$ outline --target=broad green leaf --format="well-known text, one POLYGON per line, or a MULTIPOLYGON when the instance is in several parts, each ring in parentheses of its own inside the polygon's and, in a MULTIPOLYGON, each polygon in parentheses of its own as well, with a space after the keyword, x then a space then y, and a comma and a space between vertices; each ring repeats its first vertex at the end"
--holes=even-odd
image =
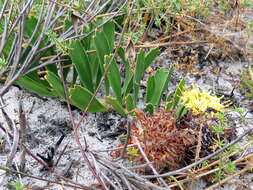
MULTIPOLYGON (((85 110, 93 96, 93 94, 87 89, 78 85, 73 88, 71 88, 69 93, 70 95, 70 100, 71 104, 79 108, 84 111, 86 111, 85 110)), ((107 111, 107 108, 99 101, 95 98, 94 98, 88 110, 90 112, 102 112, 107 111)))
POLYGON ((17 80, 16 83, 17 84, 27 89, 28 90, 41 96, 56 97, 57 95, 54 91, 50 90, 49 90, 48 86, 45 85, 41 82, 33 79, 33 78, 26 76, 24 76, 17 80))
MULTIPOLYGON (((96 51, 99 61, 100 68, 102 73, 101 72, 102 76, 105 71, 105 63, 104 61, 105 55, 108 55, 112 53, 112 51, 110 49, 108 42, 106 38, 106 34, 103 31, 99 30, 100 31, 96 31, 96 33, 94 37, 93 36, 94 42, 94 43, 96 51)), ((107 77, 105 77, 105 88, 107 97, 109 94, 110 85, 109 87, 109 81, 107 77)))
POLYGON ((125 52, 123 48, 121 46, 118 50, 118 54, 122 61, 126 69, 127 70, 131 68, 129 62, 126 58, 125 56, 125 52))
POLYGON ((49 65, 48 65, 44 68, 47 68, 45 69, 56 74, 58 73, 58 70, 56 64, 51 64, 49 65))
POLYGON ((125 117, 127 116, 127 111, 125 110, 117 99, 109 96, 106 96, 105 98, 106 102, 110 104, 115 110, 117 112, 121 115, 125 117))
POLYGON ((159 54, 159 50, 157 47, 156 49, 152 49, 146 56, 144 62, 144 69, 145 71, 148 67, 154 60, 158 55, 159 54))
POLYGON ((144 63, 145 53, 143 49, 138 53, 136 61, 136 65, 134 77, 134 90, 133 88, 134 92, 134 96, 135 104, 136 104, 138 98, 140 83, 141 80, 144 72, 144 63))
POLYGON ((150 100, 147 102, 157 106, 158 105, 160 104, 161 99, 163 95, 164 90, 167 88, 168 84, 169 81, 173 72, 173 68, 171 67, 169 71, 170 72, 168 72, 163 69, 158 69, 154 76, 154 83, 150 86, 153 86, 154 90, 148 93, 150 94, 148 95, 150 100), (151 97, 153 98, 150 98, 151 97))
POLYGON ((96 52, 100 61, 101 67, 104 65, 104 57, 105 55, 109 55, 111 53, 110 48, 108 44, 107 40, 103 32, 103 31, 99 30, 101 31, 96 31, 96 33, 94 39, 95 44, 96 52))
POLYGON ((105 24, 104 23, 103 30, 104 34, 107 40, 108 45, 110 49, 110 52, 112 52, 114 47, 115 29, 115 24, 113 22, 109 22, 105 24))
POLYGON ((76 83, 76 79, 77 81, 78 74, 75 67, 73 68, 72 81, 71 86, 75 85, 76 83))
POLYGON ((133 78, 134 74, 131 69, 131 67, 128 60, 126 60, 125 56, 125 52, 123 48, 119 48, 118 50, 118 54, 122 61, 125 67, 125 78, 124 83, 122 88, 122 92, 125 97, 133 88, 133 78))
MULTIPOLYGON (((98 56, 96 52, 89 52, 91 53, 87 53, 89 61, 90 61, 90 65, 91 71, 93 78, 93 79, 91 80, 96 81, 95 84, 99 83, 101 78, 98 77, 98 73, 100 68, 100 64, 98 56)), ((88 36, 82 40, 82 44, 84 44, 85 49, 88 50, 92 50, 96 49, 94 41, 93 36, 88 36)), ((90 30, 85 30, 86 33, 90 32, 90 30)))
POLYGON ((149 113, 152 114, 154 113, 154 106, 151 104, 147 104, 145 109, 144 110, 144 111, 149 113))
POLYGON ((90 63, 92 75, 93 77, 93 81, 96 81, 96 83, 99 83, 101 79, 101 76, 99 79, 98 76, 97 76, 100 69, 101 69, 100 66, 99 60, 97 54, 95 53, 90 53, 88 54, 89 56, 90 63))
MULTIPOLYGON (((35 29, 38 22, 37 18, 33 16, 29 17, 27 17, 24 28, 24 37, 27 39, 29 39, 32 35, 34 31, 34 29, 35 29)), ((41 26, 39 26, 37 31, 34 36, 31 42, 33 44, 35 43, 41 33, 41 26)))
POLYGON ((90 60, 89 60, 84 48, 80 41, 81 40, 75 40, 71 45, 70 56, 77 71, 79 76, 82 83, 89 91, 94 92, 94 89, 92 79, 93 78, 92 75, 90 65, 90 60))
POLYGON ((64 99, 65 99, 65 94, 63 85, 59 77, 52 72, 48 71, 46 76, 45 77, 45 78, 53 89, 57 94, 60 97, 64 99))
POLYGON ((155 80, 154 75, 150 75, 148 79, 146 93, 145 102, 147 103, 151 101, 155 91, 155 80))
MULTIPOLYGON (((131 69, 131 67, 128 60, 125 58, 125 52, 123 48, 119 48, 118 50, 118 54, 122 61, 125 67, 125 71, 126 81, 128 81, 130 80, 128 79, 133 77, 133 73, 131 69)), ((126 84, 124 84, 125 88, 123 87, 124 88, 122 89, 126 89, 126 85, 127 87, 129 82, 126 82, 126 84)), ((126 90, 122 90, 124 94, 125 93, 126 95, 125 91, 126 90)))
POLYGON ((135 83, 139 84, 142 78, 144 71, 144 65, 145 53, 143 49, 141 49, 141 50, 138 54, 136 60, 136 66, 135 75, 134 79, 135 83))
POLYGON ((173 109, 175 109, 179 102, 180 98, 182 94, 183 89, 186 82, 185 78, 184 80, 183 78, 179 83, 176 89, 174 97, 174 102, 173 109))
POLYGON ((118 66, 112 56, 105 56, 105 61, 108 66, 109 66, 108 75, 107 74, 110 84, 110 85, 112 88, 116 97, 119 102, 122 102, 122 98, 121 85, 121 79, 120 72, 118 66))
POLYGON ((129 93, 130 93, 133 88, 133 77, 134 75, 131 71, 126 77, 124 81, 125 81, 123 86, 122 91, 124 96, 129 93))
POLYGON ((174 103, 174 92, 171 92, 173 93, 169 93, 167 96, 166 101, 166 110, 168 110, 173 107, 174 103))
POLYGON ((129 112, 133 110, 134 108, 135 110, 135 106, 133 97, 129 94, 128 94, 125 99, 126 99, 126 108, 129 112))

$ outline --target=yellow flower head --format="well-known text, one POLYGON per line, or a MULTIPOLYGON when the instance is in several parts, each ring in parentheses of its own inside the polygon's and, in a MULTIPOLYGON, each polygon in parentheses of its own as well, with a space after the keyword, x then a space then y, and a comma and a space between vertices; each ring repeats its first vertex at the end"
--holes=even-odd
POLYGON ((183 92, 182 93, 181 100, 183 100, 183 103, 186 108, 192 111, 194 115, 198 115, 205 112, 208 108, 211 108, 217 111, 224 112, 225 110, 224 108, 228 107, 230 104, 229 102, 225 102, 225 104, 221 104, 220 101, 223 97, 218 98, 217 96, 213 96, 208 92, 201 92, 200 89, 194 87, 191 89, 189 89, 183 92))

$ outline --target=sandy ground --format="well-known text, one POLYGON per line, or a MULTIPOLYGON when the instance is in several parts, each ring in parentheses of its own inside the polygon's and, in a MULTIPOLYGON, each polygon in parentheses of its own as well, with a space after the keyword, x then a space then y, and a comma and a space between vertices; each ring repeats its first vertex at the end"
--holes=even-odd
MULTIPOLYGON (((53 146, 61 136, 63 131, 66 135, 55 156, 55 161, 67 143, 68 148, 62 157, 55 171, 60 174, 66 170, 70 163, 72 163, 72 167, 66 175, 78 183, 87 184, 91 184, 96 182, 93 176, 84 162, 71 132, 71 124, 69 114, 67 110, 66 105, 57 99, 46 99, 40 98, 23 90, 20 90, 16 87, 12 87, 8 93, 3 97, 6 104, 5 110, 18 125, 17 111, 19 98, 22 97, 23 105, 27 118, 28 131, 26 137, 26 146, 35 154, 39 153, 45 156, 49 146, 53 146)), ((84 138, 85 136, 89 149, 96 150, 111 148, 115 143, 115 136, 122 134, 125 130, 120 130, 120 126, 124 125, 124 120, 114 113, 99 113, 95 114, 89 114, 82 123, 79 134, 82 144, 85 145, 84 138)), ((222 94, 230 94, 233 89, 234 84, 240 80, 240 75, 245 66, 245 63, 238 62, 234 63, 220 63, 221 71, 219 77, 212 73, 214 66, 211 64, 205 66, 203 70, 202 77, 196 76, 189 74, 185 74, 185 72, 176 70, 169 88, 181 78, 186 76, 189 87, 193 83, 198 87, 209 89, 222 94)), ((39 176, 48 179, 57 180, 55 176, 47 171, 33 159, 27 155, 25 172, 35 176, 39 176)), ((230 126, 236 126, 238 135, 242 133, 249 127, 253 127, 253 117, 252 113, 248 113, 244 123, 240 122, 238 113, 234 112, 230 112, 230 126)), ((244 108, 249 111, 251 109, 249 100, 243 97, 239 88, 235 88, 232 99, 236 105, 244 108)), ((233 183, 224 186, 224 189, 236 189, 236 184, 240 182, 245 184, 252 183, 248 186, 252 188, 253 184, 251 181, 252 174, 249 174, 233 179, 233 183)), ((10 174, 0 175, 2 189, 7 189, 7 183, 14 183, 19 177, 10 174)), ((20 180, 28 186, 35 185, 42 187, 48 183, 25 177, 20 180)), ((10 146, 7 141, 4 149, 0 152, 0 165, 4 165, 10 150, 10 146)), ((205 188, 207 184, 202 180, 190 185, 193 189, 201 190, 205 188)), ((164 53, 157 59, 156 64, 158 65, 166 60, 166 54, 164 53)), ((73 114, 76 122, 81 117, 81 113, 77 110, 73 110, 73 114)), ((15 158, 15 164, 18 164, 19 150, 15 158)), ((55 184, 53 187, 48 188, 54 190, 61 188, 55 184)), ((246 153, 253 152, 253 146, 244 152, 246 153)), ((1 130, 0 135, 2 141, 4 138, 5 134, 1 130)), ((5 124, 4 119, 1 115, 1 124, 5 124)), ((1 174, 5 173, 1 171, 1 174)))
MULTIPOLYGON (((66 176, 70 176, 75 178, 75 180, 84 184, 89 184, 96 183, 91 173, 88 171, 87 166, 83 161, 75 141, 71 133, 71 124, 68 112, 65 105, 61 104, 60 100, 54 99, 42 99, 35 96, 24 91, 20 90, 16 87, 12 87, 4 97, 6 105, 6 112, 11 116, 14 121, 18 122, 17 114, 19 97, 22 95, 23 106, 27 117, 27 121, 28 131, 26 137, 26 146, 35 154, 39 153, 45 156, 49 146, 54 146, 62 134, 62 130, 66 135, 58 149, 54 160, 56 161, 59 154, 63 149, 63 148, 67 143, 68 147, 67 150, 60 160, 56 172, 60 174, 65 171, 69 164, 72 163, 72 167, 66 176), (78 167, 80 170, 76 173, 78 167)), ((101 150, 111 148, 115 140, 114 135, 119 133, 118 127, 123 121, 117 116, 111 113, 99 114, 89 114, 85 118, 80 127, 80 140, 83 146, 85 145, 84 138, 86 139, 88 148, 92 150, 101 150)), ((49 179, 57 179, 47 171, 43 171, 43 167, 37 163, 34 159, 27 155, 25 172, 35 176, 39 176, 49 179)), ((7 189, 7 183, 15 183, 18 177, 11 175, 1 175, 5 172, 1 171, 0 177, 1 185, 0 184, 1 189, 7 189)), ((6 143, 5 149, 0 152, 0 165, 4 165, 10 150, 10 145, 6 143)), ((22 182, 27 185, 32 185, 36 184, 40 186, 44 186, 47 184, 38 180, 34 180, 30 178, 22 178, 22 182)), ((81 116, 79 111, 75 110, 73 113, 75 121, 79 120, 81 116)), ((0 134, 0 139, 3 140, 5 135, 1 129, 0 134)), ((19 151, 15 158, 16 164, 18 163, 18 159, 19 151)), ((4 124, 4 119, 1 115, 1 124, 4 124)), ((48 189, 60 189, 56 186, 48 189)))
MULTIPOLYGON (((16 87, 12 87, 7 94, 3 97, 6 105, 5 109, 8 114, 15 121, 18 127, 18 119, 17 114, 19 97, 22 97, 23 105, 27 120, 27 125, 28 129, 25 143, 35 156, 37 153, 45 155, 50 146, 54 146, 63 133, 66 135, 59 147, 56 153, 54 161, 56 161, 66 144, 68 148, 61 158, 55 171, 60 174, 64 173, 71 162, 72 166, 66 174, 67 177, 73 180, 77 183, 86 184, 91 184, 96 183, 96 181, 84 162, 71 131, 71 124, 69 114, 65 105, 57 99, 40 98, 23 90, 20 90, 16 87)), ((221 95, 230 95, 233 90, 232 100, 236 106, 244 108, 248 113, 245 118, 244 122, 241 122, 238 113, 234 112, 229 112, 229 125, 236 127, 237 135, 242 134, 247 128, 253 128, 252 100, 245 99, 241 91, 237 85, 241 78, 241 72, 248 68, 248 63, 239 61, 221 62, 213 63, 206 62, 202 65, 195 65, 193 69, 197 69, 201 71, 195 74, 184 71, 176 70, 173 75, 171 83, 168 89, 172 91, 181 78, 185 77, 189 88, 193 83, 198 87, 204 88, 221 95), (217 68, 219 68, 219 73, 217 74, 217 68)), ((116 137, 125 131, 121 128, 124 124, 124 120, 114 113, 98 113, 96 114, 88 114, 85 118, 80 127, 79 134, 82 145, 85 145, 84 137, 85 138, 89 149, 96 150, 101 150, 111 148, 117 143, 116 137)), ((28 186, 35 185, 42 187, 47 186, 47 182, 44 182, 26 177, 22 178, 0 171, 0 190, 8 189, 8 184, 16 182, 19 178, 22 183, 28 186)), ((47 171, 32 158, 26 154, 26 163, 25 172, 32 175, 42 177, 46 179, 59 180, 56 176, 47 171)), ((243 187, 239 184, 244 184, 249 189, 253 189, 253 173, 248 173, 232 180, 220 189, 232 190, 236 190, 238 186, 243 187)), ((11 147, 11 143, 1 129, 0 132, 0 142, 7 141, 5 145, 1 144, 0 153, 0 165, 5 165, 11 147)), ((172 60, 168 57, 170 53, 163 52, 157 59, 152 67, 169 67, 172 60)), ((201 180, 189 185, 189 189, 197 190, 201 190, 206 188, 208 184, 205 181, 201 180)), ((73 113, 75 121, 80 120, 81 114, 78 110, 74 110, 73 113)), ((18 149, 13 167, 18 164, 19 159, 20 149, 18 149)), ((55 185, 46 188, 52 190, 62 189, 61 185, 55 185)), ((250 147, 241 154, 253 153, 253 147, 250 147)), ((0 124, 6 126, 5 120, 1 114, 0 119, 0 124)), ((109 157, 106 153, 104 157, 109 157)), ((65 187, 63 189, 73 189, 65 187)), ((252 19, 252 17, 247 18, 245 19, 252 19)))

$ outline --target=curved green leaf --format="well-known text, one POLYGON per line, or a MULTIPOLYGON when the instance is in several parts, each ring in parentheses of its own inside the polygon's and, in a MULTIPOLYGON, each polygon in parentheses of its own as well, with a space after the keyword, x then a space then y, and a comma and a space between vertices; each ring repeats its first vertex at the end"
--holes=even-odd
POLYGON ((152 63, 159 53, 159 49, 157 47, 156 49, 152 49, 146 56, 144 60, 144 70, 146 70, 151 63, 152 63))
POLYGON ((168 83, 170 79, 173 72, 173 68, 171 67, 169 71, 170 72, 168 72, 163 69, 158 69, 154 76, 154 79, 151 78, 149 83, 148 86, 149 90, 148 88, 147 92, 148 90, 146 102, 149 103, 151 103, 153 105, 159 105, 164 91, 168 85, 168 83))
POLYGON ((62 83, 59 77, 52 72, 48 71, 46 77, 45 75, 45 79, 49 82, 50 85, 57 94, 60 97, 64 99, 65 99, 65 97, 64 88, 62 83))
POLYGON ((133 111, 131 110, 135 109, 135 106, 133 97, 129 94, 128 94, 125 99, 126 99, 126 107, 128 111, 133 111))
MULTIPOLYGON (((78 85, 73 88, 71 88, 69 93, 70 95, 70 100, 71 104, 79 108, 84 111, 88 105, 93 96, 93 95, 89 90, 78 85)), ((91 104, 89 109, 87 110, 90 112, 102 112, 107 111, 107 108, 99 101, 95 98, 94 98, 91 104)))
POLYGON ((94 89, 92 79, 92 74, 90 65, 90 61, 85 50, 85 49, 81 43, 80 40, 75 40, 71 45, 70 56, 73 63, 77 71, 79 76, 82 83, 89 91, 94 92, 94 89))
POLYGON ((115 110, 117 112, 121 115, 125 117, 127 116, 127 111, 125 110, 117 99, 109 96, 106 96, 105 98, 106 102, 110 104, 115 110))
POLYGON ((15 83, 25 88, 30 91, 39 95, 42 96, 54 97, 58 95, 53 91, 50 91, 48 87, 49 86, 44 85, 42 81, 41 82, 30 77, 26 75, 22 77, 15 83))
POLYGON ((108 75, 107 75, 111 86, 115 94, 115 95, 119 102, 122 102, 122 98, 121 85, 121 78, 119 69, 115 61, 116 60, 111 57, 113 56, 105 56, 105 61, 107 65, 108 63, 109 68, 108 73, 108 75))

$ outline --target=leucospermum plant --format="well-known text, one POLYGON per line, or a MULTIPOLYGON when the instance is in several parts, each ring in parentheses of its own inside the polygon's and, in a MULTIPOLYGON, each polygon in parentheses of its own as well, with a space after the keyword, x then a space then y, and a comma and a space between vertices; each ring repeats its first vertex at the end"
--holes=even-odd
POLYGON ((182 92, 181 100, 183 101, 182 103, 187 109, 192 111, 193 115, 199 115, 205 112, 209 109, 212 109, 217 111, 222 112, 226 111, 226 108, 231 104, 230 101, 228 101, 221 103, 221 99, 222 101, 223 97, 218 97, 214 95, 210 95, 212 94, 209 92, 203 91, 198 88, 194 87, 193 87, 182 92))

